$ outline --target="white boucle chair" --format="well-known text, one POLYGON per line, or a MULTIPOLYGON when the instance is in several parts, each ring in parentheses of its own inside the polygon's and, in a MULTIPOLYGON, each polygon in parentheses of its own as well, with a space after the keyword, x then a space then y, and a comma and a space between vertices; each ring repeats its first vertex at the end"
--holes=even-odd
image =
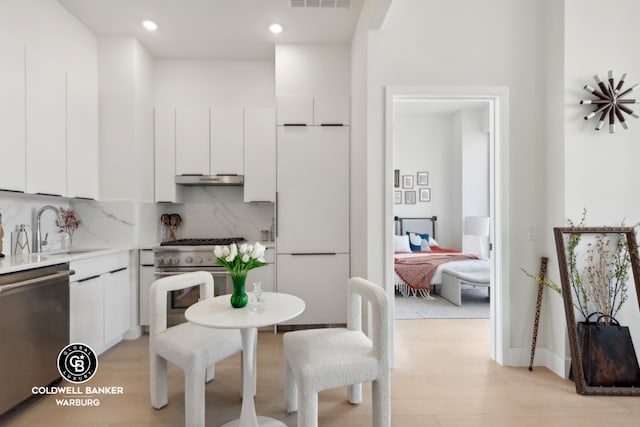
POLYGON ((285 405, 288 412, 297 411, 297 427, 316 427, 318 423, 318 391, 348 385, 348 398, 353 405, 362 402, 362 381, 372 381, 372 425, 376 427, 390 427, 390 406, 388 298, 384 289, 362 278, 350 278, 348 282, 348 328, 335 328, 304 330, 286 333, 283 338, 285 359, 285 405), (372 314, 372 340, 361 331, 361 307, 362 297, 370 303, 372 314))
POLYGON ((213 298, 213 276, 209 272, 198 271, 162 278, 153 283, 150 290, 150 393, 152 406, 158 410, 168 404, 167 387, 167 360, 184 370, 185 382, 185 427, 205 427, 205 383, 213 379, 215 363, 242 350, 241 335, 238 329, 216 329, 199 326, 189 322, 167 328, 167 292, 196 286, 200 286, 201 299, 213 298))

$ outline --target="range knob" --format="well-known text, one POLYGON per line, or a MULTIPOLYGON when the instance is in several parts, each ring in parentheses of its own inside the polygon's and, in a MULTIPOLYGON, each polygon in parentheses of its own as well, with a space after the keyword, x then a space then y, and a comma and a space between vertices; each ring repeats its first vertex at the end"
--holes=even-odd
POLYGON ((179 261, 180 260, 176 257, 172 258, 171 257, 170 263, 174 265, 178 265, 179 261))
POLYGON ((198 264, 202 264, 203 262, 203 258, 201 257, 197 257, 196 259, 196 263, 198 264))
POLYGON ((189 256, 185 258, 185 263, 190 264, 193 262, 193 258, 189 256))

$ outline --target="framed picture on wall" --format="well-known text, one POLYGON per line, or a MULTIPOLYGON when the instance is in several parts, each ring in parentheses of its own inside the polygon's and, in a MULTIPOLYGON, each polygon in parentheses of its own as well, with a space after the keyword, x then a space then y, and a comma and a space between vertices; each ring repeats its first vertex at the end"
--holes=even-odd
POLYGON ((394 191, 394 204, 401 204, 402 202, 402 191, 394 191))
POLYGON ((397 168, 395 171, 394 169, 394 186, 395 188, 399 188, 400 186, 400 172, 397 168))
POLYGON ((403 178, 403 188, 408 189, 410 189, 414 187, 414 180, 412 175, 404 175, 403 178))
POLYGON ((431 198, 431 193, 430 188, 421 188, 419 191, 419 201, 424 202, 430 202, 431 198))
POLYGON ((416 204, 416 191, 405 191, 405 204, 416 204))
POLYGON ((418 172, 417 175, 417 185, 421 186, 424 185, 428 185, 428 172, 418 172))

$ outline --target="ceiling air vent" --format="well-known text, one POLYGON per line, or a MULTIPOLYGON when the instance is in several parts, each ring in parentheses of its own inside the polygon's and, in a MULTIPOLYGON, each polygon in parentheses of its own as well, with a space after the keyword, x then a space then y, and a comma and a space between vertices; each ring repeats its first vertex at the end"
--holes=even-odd
POLYGON ((293 8, 347 8, 347 10, 350 6, 351 0, 290 0, 290 6, 293 8))

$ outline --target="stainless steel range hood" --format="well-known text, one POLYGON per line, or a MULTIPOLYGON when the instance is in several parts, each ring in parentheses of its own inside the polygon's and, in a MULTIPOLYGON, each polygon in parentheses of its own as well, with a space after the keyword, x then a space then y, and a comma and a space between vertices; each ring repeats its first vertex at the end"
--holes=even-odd
POLYGON ((219 175, 176 175, 175 180, 176 184, 191 186, 242 186, 244 183, 244 175, 225 175, 221 174, 219 175))

